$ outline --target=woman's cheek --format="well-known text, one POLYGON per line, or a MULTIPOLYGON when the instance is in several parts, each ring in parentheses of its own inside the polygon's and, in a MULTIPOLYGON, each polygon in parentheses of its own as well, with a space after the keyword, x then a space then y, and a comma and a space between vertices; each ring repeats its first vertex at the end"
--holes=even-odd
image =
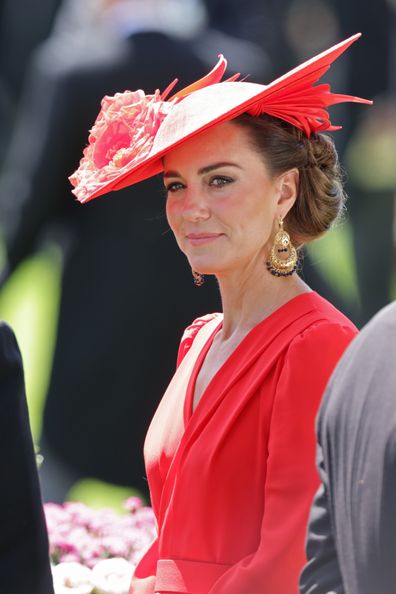
POLYGON ((168 200, 166 207, 166 215, 168 223, 170 228, 173 233, 177 243, 180 249, 184 252, 183 245, 181 227, 180 223, 181 219, 176 205, 174 204, 171 205, 168 200))
POLYGON ((168 199, 166 203, 166 215, 168 223, 172 230, 174 230, 175 222, 176 219, 175 206, 171 199, 168 199))

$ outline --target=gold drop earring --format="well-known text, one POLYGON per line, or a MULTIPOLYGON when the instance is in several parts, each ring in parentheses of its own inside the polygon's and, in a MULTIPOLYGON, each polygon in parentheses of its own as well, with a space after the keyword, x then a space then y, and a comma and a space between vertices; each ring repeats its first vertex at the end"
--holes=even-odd
POLYGON ((296 248, 292 245, 289 234, 283 229, 283 221, 282 217, 279 221, 279 229, 275 236, 274 242, 270 251, 268 260, 266 264, 268 270, 272 275, 280 277, 286 277, 292 275, 297 268, 298 256, 296 248))

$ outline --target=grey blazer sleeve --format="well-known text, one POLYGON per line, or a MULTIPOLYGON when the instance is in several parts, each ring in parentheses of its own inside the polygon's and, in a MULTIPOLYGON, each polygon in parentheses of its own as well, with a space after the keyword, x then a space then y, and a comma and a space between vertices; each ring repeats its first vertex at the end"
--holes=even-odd
POLYGON ((303 570, 300 579, 300 594, 345 594, 337 555, 331 518, 331 511, 328 487, 328 477, 325 469, 322 448, 318 442, 317 451, 317 464, 321 479, 321 484, 315 496, 310 514, 306 547, 308 563, 303 570))

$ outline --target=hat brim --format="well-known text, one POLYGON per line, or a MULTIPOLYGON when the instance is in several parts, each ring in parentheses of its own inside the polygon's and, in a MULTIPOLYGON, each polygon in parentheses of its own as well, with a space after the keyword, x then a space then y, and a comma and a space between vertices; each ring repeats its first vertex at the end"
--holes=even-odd
POLYGON ((175 147, 214 126, 220 123, 231 120, 244 113, 255 115, 267 113, 288 121, 305 131, 308 136, 313 131, 324 129, 330 130, 338 128, 331 125, 326 108, 330 105, 344 101, 371 103, 371 101, 346 95, 331 94, 328 85, 312 86, 328 69, 333 61, 362 35, 358 33, 305 62, 267 85, 245 82, 220 82, 198 90, 173 105, 158 130, 150 152, 143 162, 131 166, 87 197, 80 198, 80 202, 85 202, 111 191, 119 190, 163 172, 162 158, 175 147))

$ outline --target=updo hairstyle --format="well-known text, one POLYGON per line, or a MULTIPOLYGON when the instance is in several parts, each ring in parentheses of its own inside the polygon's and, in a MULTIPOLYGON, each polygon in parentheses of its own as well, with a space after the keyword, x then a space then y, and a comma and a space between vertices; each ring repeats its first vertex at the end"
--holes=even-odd
POLYGON ((299 129, 285 121, 265 114, 259 118, 244 114, 231 121, 248 130, 254 146, 263 157, 265 163, 273 175, 279 175, 293 168, 299 168, 299 188, 297 198, 293 206, 285 218, 285 228, 290 235, 293 244, 298 247, 320 237, 340 216, 344 212, 346 196, 343 189, 342 178, 337 152, 332 137, 322 133, 317 133, 308 138, 299 129))

